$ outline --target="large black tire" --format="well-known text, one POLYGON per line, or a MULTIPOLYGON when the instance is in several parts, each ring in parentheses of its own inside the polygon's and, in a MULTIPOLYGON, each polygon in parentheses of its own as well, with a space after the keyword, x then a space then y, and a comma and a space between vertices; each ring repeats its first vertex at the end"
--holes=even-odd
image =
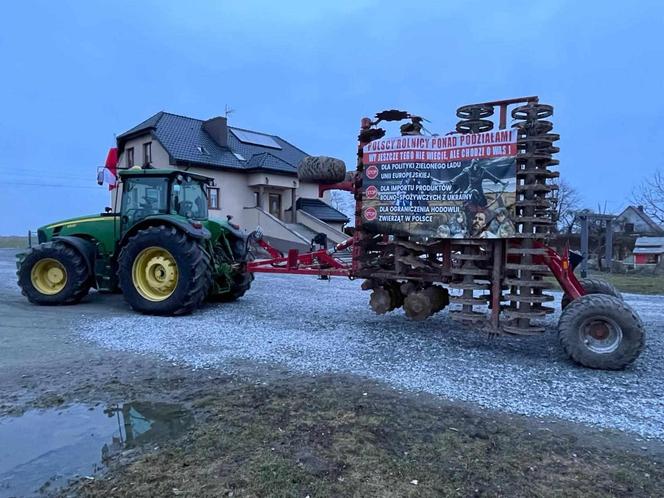
POLYGON ((607 370, 621 370, 636 360, 645 347, 645 330, 640 319, 632 309, 620 299, 614 296, 598 294, 589 294, 572 301, 562 313, 558 325, 559 339, 564 350, 574 361, 586 367, 607 370))
POLYGON ((300 163, 298 167, 298 176, 299 180, 304 181, 326 183, 334 183, 343 182, 346 177, 346 167, 344 161, 335 158, 324 156, 306 156, 300 163))
POLYGON ((230 291, 224 293, 211 295, 209 300, 216 302, 232 302, 242 297, 251 287, 251 283, 254 279, 254 274, 247 271, 243 271, 236 274, 232 285, 230 291))
POLYGON ((197 241, 174 227, 160 225, 141 230, 131 237, 121 250, 119 260, 119 283, 126 301, 135 310, 146 314, 163 315, 167 316, 188 314, 200 307, 208 293, 211 281, 209 255, 197 241), (138 281, 134 282, 134 267, 140 254, 151 248, 165 249, 173 258, 177 274, 171 295, 151 299, 138 281))
POLYGON ((79 252, 62 242, 55 241, 44 243, 29 249, 17 272, 18 282, 23 294, 32 303, 42 305, 64 305, 77 303, 89 292, 91 279, 84 259, 79 252), (54 286, 53 293, 46 293, 41 291, 39 286, 47 285, 42 278, 41 282, 33 280, 33 269, 41 262, 43 266, 49 260, 56 260, 64 271, 64 285, 58 284, 54 286), (55 292, 60 286, 62 287, 59 291, 55 292))
MULTIPOLYGON (((611 295, 623 301, 623 297, 616 287, 604 280, 595 278, 583 278, 578 280, 586 292, 586 294, 596 294, 611 295)), ((572 300, 570 296, 564 293, 561 303, 561 309, 565 309, 572 300)))

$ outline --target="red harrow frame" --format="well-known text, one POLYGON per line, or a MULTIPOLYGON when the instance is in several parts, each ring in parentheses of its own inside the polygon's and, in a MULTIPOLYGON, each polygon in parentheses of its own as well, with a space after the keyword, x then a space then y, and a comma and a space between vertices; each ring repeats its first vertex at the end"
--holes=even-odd
POLYGON ((539 103, 538 97, 525 97, 463 106, 457 110, 457 133, 474 133, 490 130, 494 124, 486 118, 499 110, 498 128, 506 129, 508 106, 516 106, 511 112, 518 138, 515 234, 503 240, 449 239, 412 240, 408 237, 370 233, 363 229, 363 150, 367 144, 384 136, 385 130, 376 126, 383 121, 411 121, 401 126, 402 134, 421 134, 423 119, 405 112, 392 110, 378 113, 376 119, 362 118, 359 136, 356 171, 346 176, 344 181, 319 185, 319 196, 332 189, 351 192, 355 199, 355 227, 353 236, 330 249, 322 248, 303 253, 291 248, 285 256, 262 240, 258 242, 272 257, 251 261, 247 267, 251 273, 271 273, 364 278, 363 290, 372 290, 371 307, 380 314, 403 306, 406 316, 420 321, 452 303, 461 309, 451 311, 452 318, 487 329, 491 334, 538 335, 546 330, 537 320, 554 311, 543 304, 555 298, 542 292, 553 284, 544 277, 553 274, 565 295, 559 331, 563 347, 574 360, 588 367, 610 369, 624 368, 638 357, 643 347, 645 337, 640 320, 622 301, 619 293, 606 284, 596 286, 597 281, 585 282, 576 278, 574 268, 583 258, 566 248, 561 255, 546 244, 554 216, 557 184, 550 182, 560 174, 549 169, 559 163, 551 156, 559 150, 552 144, 559 136, 550 132, 554 125, 545 119, 553 114, 553 108, 539 103), (448 289, 456 289, 460 295, 450 295, 448 289))

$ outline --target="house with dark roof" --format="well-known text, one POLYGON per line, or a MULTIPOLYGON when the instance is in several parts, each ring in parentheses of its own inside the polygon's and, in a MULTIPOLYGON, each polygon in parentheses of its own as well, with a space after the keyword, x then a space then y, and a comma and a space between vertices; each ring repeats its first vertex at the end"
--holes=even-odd
POLYGON ((630 205, 624 209, 621 213, 616 216, 612 223, 613 231, 627 235, 638 236, 664 236, 664 228, 660 226, 651 218, 645 212, 643 206, 634 206, 630 205))
POLYGON ((317 233, 325 233, 331 242, 340 242, 346 238, 342 231, 344 224, 349 221, 345 215, 331 206, 328 197, 318 198, 318 184, 298 181, 297 166, 307 153, 279 136, 228 126, 226 117, 216 117, 204 120, 163 112, 159 112, 116 137, 119 157, 118 168, 129 168, 134 166, 171 167, 202 174, 215 178, 215 185, 208 190, 210 218, 232 216, 233 221, 248 229, 260 226, 267 238, 279 248, 307 245, 317 233))

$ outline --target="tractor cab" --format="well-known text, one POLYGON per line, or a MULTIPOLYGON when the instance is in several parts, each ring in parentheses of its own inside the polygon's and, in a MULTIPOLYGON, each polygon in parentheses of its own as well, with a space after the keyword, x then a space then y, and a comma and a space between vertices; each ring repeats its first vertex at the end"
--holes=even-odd
POLYGON ((206 186, 214 183, 213 179, 197 174, 175 170, 131 168, 120 172, 121 186, 120 210, 121 222, 121 234, 125 232, 147 217, 168 215, 184 218, 188 220, 205 221, 208 217, 206 186))

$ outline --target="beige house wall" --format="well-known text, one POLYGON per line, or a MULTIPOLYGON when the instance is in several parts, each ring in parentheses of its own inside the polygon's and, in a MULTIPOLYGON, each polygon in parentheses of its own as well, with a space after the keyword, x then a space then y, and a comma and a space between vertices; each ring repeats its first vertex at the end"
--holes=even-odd
POLYGON ((143 149, 143 144, 151 142, 152 165, 155 167, 168 167, 170 163, 169 156, 166 151, 157 140, 153 139, 150 135, 146 135, 132 139, 126 142, 124 152, 119 156, 118 168, 125 168, 129 167, 127 163, 127 149, 132 148, 134 149, 134 166, 141 166, 144 164, 143 149))

